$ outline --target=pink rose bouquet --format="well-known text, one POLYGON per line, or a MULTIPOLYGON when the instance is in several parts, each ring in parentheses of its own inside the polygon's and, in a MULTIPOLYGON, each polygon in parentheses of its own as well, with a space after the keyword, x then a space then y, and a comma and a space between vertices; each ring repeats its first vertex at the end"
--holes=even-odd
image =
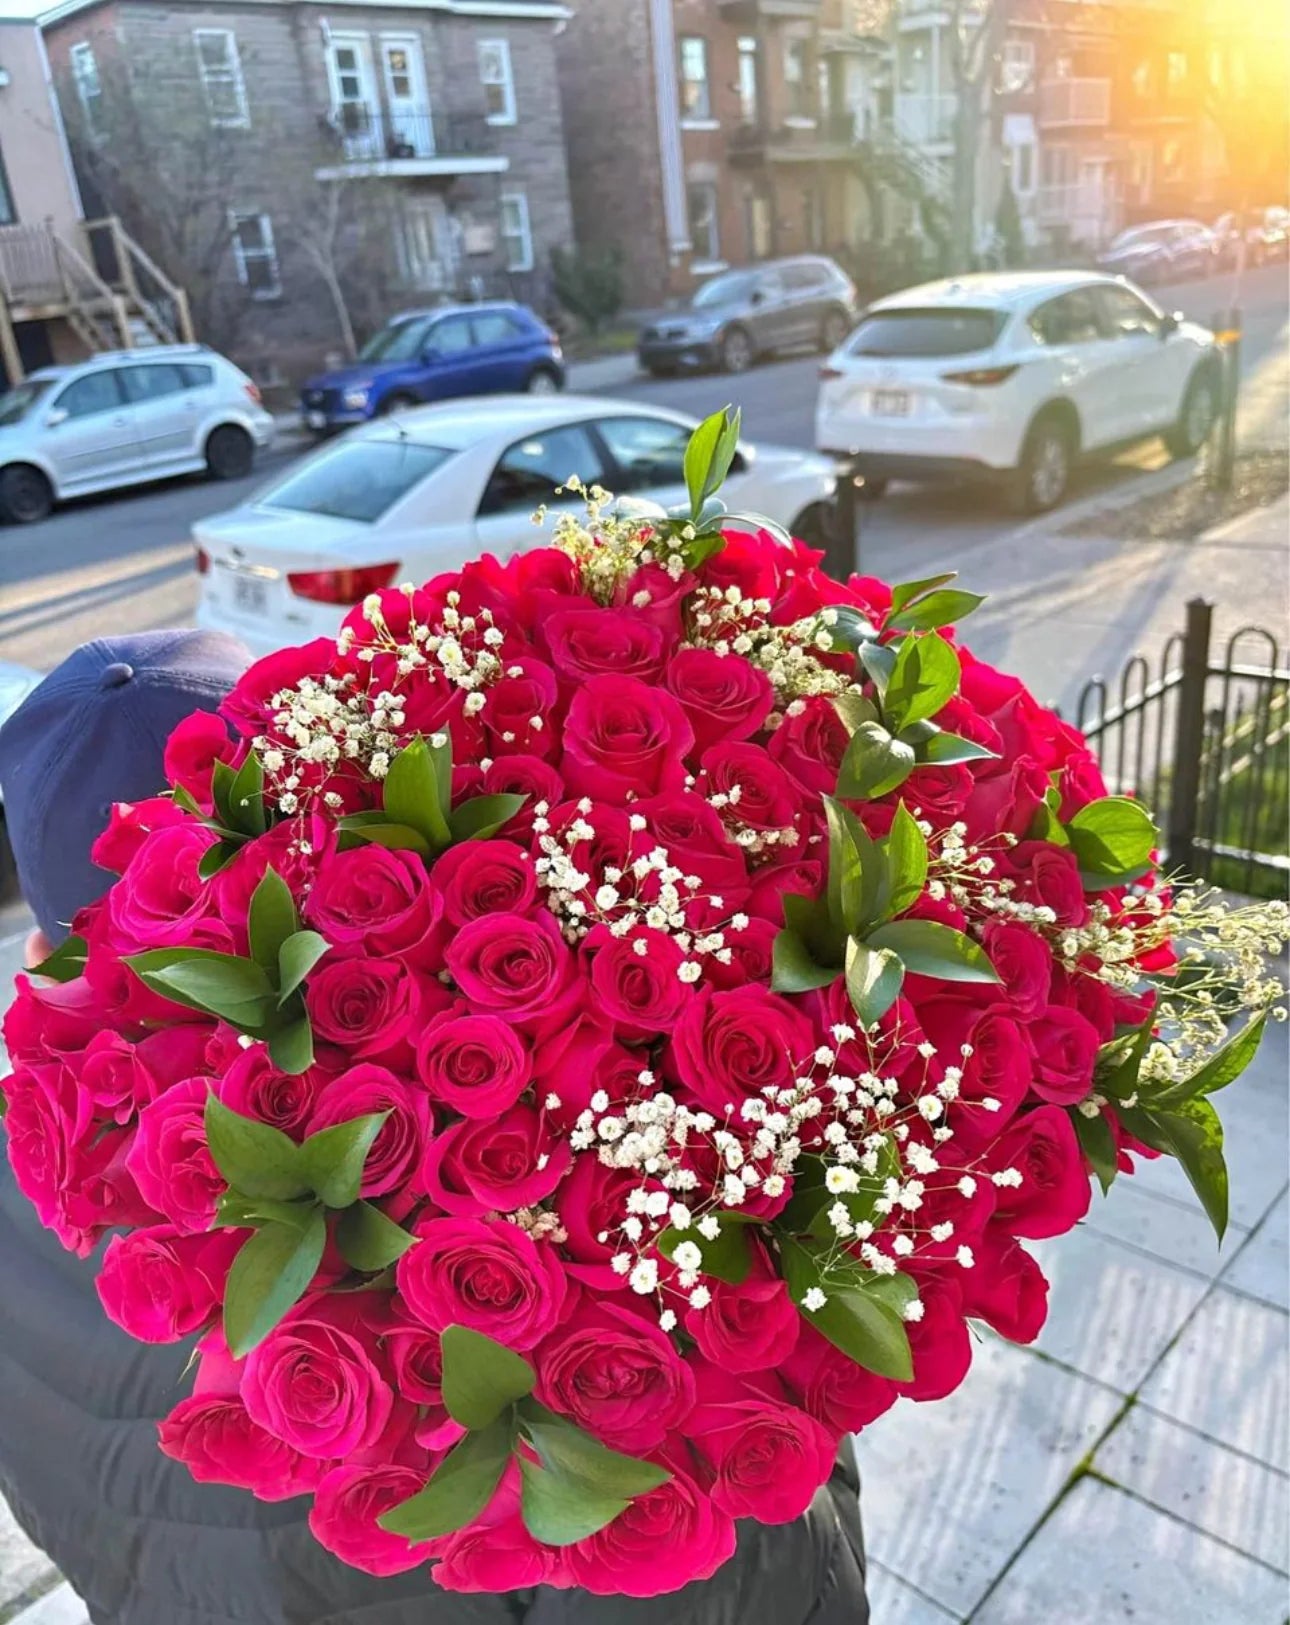
POLYGON ((1259 958, 1284 921, 1232 925, 1204 901, 1177 906, 1155 872, 1157 834, 1143 805, 1107 791, 1079 734, 949 635, 979 601, 944 577, 901 585, 829 579, 809 548, 725 515, 714 495, 734 452, 738 423, 719 415, 697 430, 685 462, 692 500, 684 512, 607 512, 597 491, 546 547, 368 598, 335 640, 284 651, 250 669, 222 710, 177 729, 167 755, 170 793, 114 812, 95 855, 121 876, 8 1011, 7 1147, 20 1187, 67 1246, 84 1255, 111 1229, 98 1284, 107 1315, 145 1343, 198 1337, 194 1381, 160 1428, 160 1447, 202 1480, 240 1486, 267 1500, 310 1494, 315 1537, 345 1561, 381 1576, 427 1562, 448 1590, 548 1585, 643 1597, 710 1576, 734 1552, 736 1520, 792 1521, 829 1476, 839 1441, 897 1401, 946 1396, 968 1370, 972 1320, 1028 1342, 1044 1323, 1048 1285, 1024 1243, 1064 1232, 1136 1157, 1177 1156, 1221 1235, 1228 1194, 1213 1096, 1249 1061, 1274 998, 1259 958), (1220 973, 1251 1014, 1232 1037, 1205 980, 1220 973), (1178 968, 1177 938, 1216 949, 1178 968))

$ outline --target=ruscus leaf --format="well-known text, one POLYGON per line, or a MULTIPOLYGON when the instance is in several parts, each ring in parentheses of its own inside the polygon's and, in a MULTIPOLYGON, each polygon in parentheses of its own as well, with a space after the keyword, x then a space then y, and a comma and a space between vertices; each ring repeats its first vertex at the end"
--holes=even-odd
POLYGON ((384 1214, 379 1208, 368 1202, 359 1200, 341 1214, 336 1227, 336 1243, 342 1255, 352 1268, 367 1273, 379 1272, 395 1262, 416 1243, 416 1238, 384 1214))
POLYGON ((383 785, 383 808, 391 824, 408 826, 419 833, 434 851, 440 851, 449 844, 451 838, 447 818, 447 800, 442 794, 440 774, 427 740, 419 735, 392 756, 383 785))
POLYGON ((849 743, 840 768, 837 784, 837 795, 846 799, 861 800, 875 799, 899 787, 914 769, 916 762, 914 747, 896 739, 878 722, 866 722, 857 728, 849 743))
POLYGON ((208 1148, 219 1172, 233 1189, 245 1197, 287 1201, 305 1194, 311 1189, 299 1146, 278 1128, 231 1110, 211 1091, 207 1096, 204 1108, 204 1127, 208 1148))
POLYGON ((864 1028, 870 1027, 880 1020, 897 1000, 904 978, 904 968, 897 954, 888 950, 873 947, 854 938, 848 940, 845 966, 846 984, 851 1003, 864 1028))
POLYGON ((60 983, 70 982, 83 974, 88 954, 88 946, 85 938, 72 933, 43 960, 30 969, 30 974, 60 983))
POLYGON ((920 635, 908 634, 901 643, 884 699, 884 711, 891 725, 898 731, 913 723, 933 718, 957 692, 961 675, 958 655, 953 647, 934 631, 920 635))
POLYGON ((320 1201, 331 1208, 345 1208, 358 1200, 365 1161, 389 1114, 387 1111, 366 1114, 312 1133, 299 1149, 303 1174, 320 1201))
POLYGON ((741 1285, 749 1274, 752 1260, 746 1223, 728 1213, 718 1214, 720 1229, 715 1238, 708 1239, 693 1225, 683 1231, 669 1226, 657 1236, 655 1244, 664 1257, 674 1262, 677 1248, 688 1241, 698 1248, 701 1257, 700 1272, 734 1285, 741 1285))
POLYGON ((252 893, 248 916, 248 939, 252 957, 275 983, 278 979, 280 950, 284 944, 299 929, 295 904, 290 889, 279 873, 270 865, 252 893))
POLYGON ((926 920, 899 920, 880 927, 865 940, 871 948, 892 950, 897 954, 908 972, 950 981, 967 982, 998 983, 1000 978, 984 949, 965 934, 939 922, 926 920))
POLYGON ((928 872, 928 852, 927 841, 915 819, 902 801, 898 806, 885 842, 885 850, 890 876, 890 892, 887 912, 892 915, 901 914, 914 903, 923 892, 928 872))
POLYGON ((657 1464, 615 1451, 567 1419, 557 1415, 529 1397, 519 1404, 519 1416, 522 1432, 538 1453, 544 1467, 565 1477, 578 1479, 593 1489, 615 1496, 629 1498, 648 1493, 670 1479, 670 1472, 657 1464))
POLYGON ((471 1430, 488 1427, 511 1405, 531 1393, 537 1377, 534 1368, 523 1356, 485 1335, 460 1325, 450 1325, 441 1333, 443 1403, 452 1419, 471 1430))
POLYGON ((263 969, 251 959, 204 949, 177 948, 152 950, 126 957, 124 961, 147 987, 178 1004, 225 1019, 240 1030, 255 1032, 265 1025, 275 1006, 274 989, 263 969))
POLYGON ((772 989, 777 992, 804 993, 830 984, 840 973, 839 967, 819 965, 814 959, 808 947, 794 931, 785 927, 775 936, 772 952, 772 989))
POLYGON ((264 1340, 306 1292, 315 1275, 325 1247, 326 1225, 321 1208, 315 1208, 303 1227, 268 1222, 244 1243, 234 1260, 225 1289, 223 1323, 226 1342, 234 1359, 242 1358, 264 1340))
POLYGON ((626 1509, 630 1499, 595 1490, 582 1481, 540 1467, 522 1457, 519 1461, 521 1476, 521 1514, 525 1527, 533 1538, 545 1545, 560 1547, 575 1544, 604 1528, 626 1509))
POLYGON ((526 795, 515 793, 498 793, 475 797, 460 804, 449 814, 449 828, 454 842, 486 838, 494 834, 519 813, 528 799, 526 795))
POLYGON ((308 974, 330 947, 321 935, 312 930, 296 931, 281 943, 278 955, 278 1004, 283 1006, 299 988, 308 974))
POLYGON ((967 618, 984 600, 985 596, 961 590, 932 592, 892 614, 887 623, 888 629, 903 630, 935 630, 967 618))
POLYGON ((511 1458, 514 1426, 509 1418, 501 1418, 486 1428, 468 1432, 446 1456, 423 1489, 376 1519, 380 1528, 413 1541, 424 1541, 447 1535, 472 1523, 490 1502, 511 1458))
POLYGON ((1082 1150, 1098 1180, 1104 1195, 1108 1193, 1118 1172, 1118 1154, 1114 1134, 1104 1113, 1100 1112, 1091 1117, 1085 1115, 1076 1107, 1069 1107, 1068 1111, 1082 1150))
POLYGON ((884 1288, 877 1286, 881 1279, 857 1267, 848 1280, 840 1271, 823 1268, 822 1253, 827 1244, 806 1243, 780 1236, 780 1248, 786 1282, 792 1300, 804 1318, 830 1342, 862 1367, 901 1383, 913 1379, 912 1354, 905 1325, 896 1303, 906 1298, 907 1289, 896 1286, 894 1276, 884 1288), (804 1300, 813 1289, 823 1293, 826 1301, 817 1309, 807 1309, 804 1300))

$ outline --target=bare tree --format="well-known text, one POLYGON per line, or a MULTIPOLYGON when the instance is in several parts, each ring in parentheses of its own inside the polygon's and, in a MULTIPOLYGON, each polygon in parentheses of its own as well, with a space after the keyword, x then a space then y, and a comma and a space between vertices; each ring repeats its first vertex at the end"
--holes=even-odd
POLYGON ((975 248, 978 161, 983 138, 989 130, 989 108, 999 52, 1015 0, 949 0, 946 32, 948 65, 955 96, 953 126, 952 185, 950 216, 950 247, 955 269, 970 266, 975 248))

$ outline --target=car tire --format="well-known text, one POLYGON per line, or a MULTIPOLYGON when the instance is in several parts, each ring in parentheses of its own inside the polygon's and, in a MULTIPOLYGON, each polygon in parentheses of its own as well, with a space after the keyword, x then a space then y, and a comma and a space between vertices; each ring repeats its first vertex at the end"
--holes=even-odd
POLYGON ((833 541, 835 520, 834 508, 830 503, 816 502, 810 504, 799 514, 788 528, 791 535, 813 547, 828 549, 833 541))
POLYGON ((1013 505, 1023 514, 1041 514, 1058 506, 1068 491, 1076 447, 1076 437, 1070 424, 1059 411, 1050 410, 1040 414, 1031 425, 1023 445, 1020 461, 1013 475, 1013 505))
POLYGON ((1165 435, 1167 449, 1175 459, 1184 459, 1195 455, 1208 439, 1218 415, 1220 405, 1218 380, 1213 368, 1206 368, 1193 375, 1185 392, 1177 421, 1165 435))
POLYGON ((222 482, 243 478, 250 474, 254 465, 255 447, 252 438, 246 431, 235 425, 225 424, 214 429, 207 439, 205 451, 206 466, 209 477, 222 482))
POLYGON ((562 387, 561 379, 554 369, 544 366, 538 366, 531 371, 526 383, 526 392, 532 395, 553 395, 559 393, 562 387))
POLYGON ((822 353, 828 354, 837 349, 850 332, 851 324, 845 312, 838 310, 833 310, 826 313, 821 324, 819 346, 822 353))
POLYGON ((382 400, 377 410, 377 415, 383 417, 394 416, 414 409, 421 404, 416 397, 406 393, 396 391, 382 400))
POLYGON ((728 373, 742 373, 751 366, 755 358, 755 350, 751 336, 745 327, 734 325, 724 333, 718 345, 718 357, 722 370, 728 373))
POLYGON ((48 516, 54 507, 54 493, 49 480, 39 469, 29 464, 17 463, 0 470, 0 521, 11 524, 25 524, 38 522, 48 516))

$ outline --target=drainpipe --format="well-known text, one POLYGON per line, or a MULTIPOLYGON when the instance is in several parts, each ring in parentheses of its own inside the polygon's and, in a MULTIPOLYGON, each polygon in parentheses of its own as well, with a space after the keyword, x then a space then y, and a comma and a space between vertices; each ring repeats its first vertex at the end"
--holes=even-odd
POLYGON ((673 17, 672 0, 650 0, 650 16, 664 216, 670 258, 674 260, 690 249, 681 135, 676 46, 673 17))

